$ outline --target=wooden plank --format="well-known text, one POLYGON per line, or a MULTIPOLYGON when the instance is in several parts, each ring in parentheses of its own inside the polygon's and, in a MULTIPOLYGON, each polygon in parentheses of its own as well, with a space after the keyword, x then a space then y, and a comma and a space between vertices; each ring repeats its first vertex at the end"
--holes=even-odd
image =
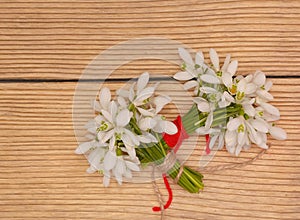
MULTIPOLYGON (((2 83, 0 87, 0 168, 0 219, 134 219, 158 219, 160 214, 152 212, 151 207, 157 204, 151 183, 125 183, 119 187, 114 180, 109 188, 103 188, 99 174, 90 175, 85 173, 87 163, 84 157, 73 154, 77 144, 73 131, 72 116, 73 97, 76 83, 2 83)), ((299 136, 300 129, 299 120, 300 101, 299 88, 300 79, 273 79, 274 84, 272 92, 275 98, 274 105, 280 109, 282 117, 278 124, 288 132, 288 140, 282 142, 269 139, 272 146, 262 158, 251 165, 235 169, 212 173, 205 173, 205 190, 198 195, 191 195, 173 184, 174 198, 171 209, 166 212, 166 219, 297 219, 299 215, 300 199, 300 176, 299 169, 300 165, 299 136)), ((237 158, 230 156, 225 150, 218 152, 209 166, 242 162, 251 159, 261 150, 254 146, 249 152, 244 152, 237 158)), ((200 137, 198 144, 190 158, 186 163, 197 169, 199 159, 204 143, 204 138, 200 137)), ((172 89, 172 82, 165 82, 167 88, 177 95, 178 102, 189 105, 181 96, 182 91, 172 89)), ((177 113, 173 106, 169 106, 167 112, 172 112, 167 117, 174 118, 177 113)), ((114 89, 120 86, 122 82, 110 82, 105 85, 114 89)), ((185 147, 193 146, 191 142, 186 141, 185 147)), ((163 183, 159 180, 159 186, 163 189, 163 183)), ((84 115, 86 109, 80 109, 84 115)), ((86 102, 84 95, 81 101, 86 102)))
MULTIPOLYGON (((239 60, 240 73, 247 73, 260 69, 270 75, 299 75, 300 27, 299 29, 300 2, 296 0, 286 1, 279 1, 275 0, 261 1, 251 0, 247 1, 229 0, 201 1, 170 0, 158 1, 137 1, 133 0, 115 1, 67 1, 59 2, 54 0, 45 2, 37 1, 1 1, 0 8, 0 79, 37 79, 78 79, 85 68, 95 56, 114 45, 133 38, 154 36, 167 38, 179 41, 194 49, 203 49, 206 53, 211 46, 219 51, 222 58, 228 53, 239 60)), ((137 61, 124 66, 113 77, 122 78, 124 74, 130 77, 146 70, 159 74, 170 75, 177 71, 179 67, 167 63, 150 60, 137 61)), ((109 65, 103 67, 109 69, 109 65)))

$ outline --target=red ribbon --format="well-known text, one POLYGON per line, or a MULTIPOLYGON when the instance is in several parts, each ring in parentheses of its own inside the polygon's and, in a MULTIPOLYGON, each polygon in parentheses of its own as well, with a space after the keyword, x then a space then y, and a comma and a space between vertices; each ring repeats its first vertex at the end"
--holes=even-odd
POLYGON ((163 136, 164 141, 165 141, 170 148, 173 148, 173 151, 176 153, 181 145, 182 144, 183 140, 187 139, 189 136, 186 132, 182 123, 181 116, 179 116, 172 122, 176 125, 178 132, 174 134, 173 135, 164 133, 163 136))
MULTIPOLYGON (((169 183, 166 175, 164 174, 162 174, 165 186, 168 192, 169 196, 168 200, 164 206, 164 209, 170 208, 169 207, 171 204, 173 199, 173 195, 172 190, 169 183)), ((161 207, 156 206, 151 209, 156 212, 158 211, 161 211, 161 207)))
MULTIPOLYGON (((182 123, 181 116, 178 116, 173 122, 176 126, 178 131, 177 132, 177 133, 172 135, 164 133, 163 136, 164 141, 167 143, 170 148, 173 148, 174 153, 176 153, 181 145, 183 141, 189 137, 185 130, 183 125, 182 123)), ((162 175, 166 189, 167 189, 169 196, 168 200, 164 206, 164 209, 167 209, 171 204, 173 199, 173 195, 172 190, 168 181, 166 174, 162 174, 162 175)), ((154 211, 162 211, 161 208, 161 207, 156 206, 151 209, 154 211)))
POLYGON ((210 135, 208 134, 205 135, 206 141, 206 150, 205 151, 207 155, 210 154, 211 151, 209 147, 210 141, 210 135))

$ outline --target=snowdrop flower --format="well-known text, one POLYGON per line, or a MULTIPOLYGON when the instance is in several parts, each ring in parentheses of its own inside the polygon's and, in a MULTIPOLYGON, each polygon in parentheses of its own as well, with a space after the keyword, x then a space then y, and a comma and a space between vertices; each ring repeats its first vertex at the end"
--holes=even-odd
POLYGON ((207 113, 208 115, 205 124, 205 129, 209 129, 213 121, 213 112, 215 109, 215 103, 209 102, 205 99, 201 97, 196 97, 194 100, 194 101, 197 105, 199 111, 202 112, 207 113))
POLYGON ((163 109, 165 105, 171 102, 171 98, 165 95, 161 95, 155 96, 154 92, 158 84, 150 87, 146 87, 149 81, 149 73, 145 72, 146 73, 141 74, 136 84, 135 83, 130 87, 129 91, 122 89, 117 90, 118 97, 118 101, 122 107, 126 107, 133 105, 142 115, 147 116, 153 117, 163 109))
POLYGON ((211 65, 205 64, 203 54, 201 53, 196 54, 196 61, 194 61, 186 50, 179 48, 179 55, 184 62, 184 71, 175 74, 174 78, 178 80, 189 80, 184 84, 185 89, 190 89, 195 87, 195 93, 196 97, 194 101, 197 105, 199 112, 204 118, 205 122, 199 121, 203 126, 195 130, 199 134, 209 134, 210 138, 209 148, 212 149, 218 141, 218 150, 225 141, 225 145, 228 151, 233 154, 238 155, 242 149, 248 149, 254 143, 263 149, 267 149, 267 134, 271 134, 275 138, 282 140, 286 138, 286 134, 283 129, 279 128, 268 122, 277 121, 280 117, 279 109, 268 103, 274 98, 269 92, 273 83, 266 79, 265 74, 259 71, 245 76, 235 76, 239 62, 235 60, 230 61, 230 55, 227 55, 222 66, 220 64, 220 60, 218 54, 214 49, 210 49, 209 54, 211 65), (224 121, 221 116, 216 114, 217 126, 212 127, 214 119, 214 113, 220 108, 227 108, 228 106, 231 112, 227 114, 224 110, 224 121), (197 56, 199 61, 197 64, 197 56))
POLYGON ((257 86, 256 93, 260 99, 264 100, 265 101, 269 101, 273 100, 273 96, 269 93, 269 89, 270 90, 272 86, 272 82, 270 80, 266 80, 266 77, 264 73, 259 71, 256 71, 253 77, 253 83, 257 86))
POLYGON ((215 77, 215 73, 205 64, 204 59, 203 53, 200 51, 196 53, 195 58, 195 63, 188 51, 183 48, 179 48, 178 51, 179 51, 179 55, 184 62, 182 66, 183 71, 178 72, 174 76, 175 79, 180 80, 187 81, 184 85, 184 89, 187 90, 194 88, 194 93, 197 94, 199 90, 199 87, 202 85, 202 81, 207 82, 212 82, 218 84, 219 80, 215 77))
POLYGON ((189 53, 186 49, 182 48, 178 48, 179 55, 184 62, 182 66, 183 71, 179 72, 174 75, 174 78, 178 80, 184 80, 184 81, 193 79, 194 78, 198 77, 199 74, 203 74, 203 67, 207 67, 206 66, 204 63, 204 57, 202 52, 200 50, 197 54, 196 52, 195 61, 194 63, 194 61, 189 53))
POLYGON ((135 150, 135 146, 139 146, 139 140, 133 132, 126 128, 128 125, 133 115, 128 109, 120 109, 116 103, 117 102, 113 101, 109 104, 108 111, 102 109, 101 114, 95 118, 96 122, 100 125, 97 130, 97 137, 99 142, 103 144, 105 143, 109 143, 109 147, 110 151, 116 151, 116 141, 122 141, 129 155, 134 158, 136 154, 135 150))
POLYGON ((176 125, 172 122, 168 121, 163 117, 159 115, 156 115, 153 119, 155 122, 155 126, 151 129, 155 132, 160 133, 166 133, 172 135, 172 134, 176 134, 178 130, 177 129, 176 125))
POLYGON ((105 87, 101 89, 99 95, 99 103, 96 99, 93 103, 93 108, 98 112, 102 111, 100 110, 105 110, 107 111, 109 107, 109 105, 111 101, 111 94, 110 90, 106 87, 105 87))
POLYGON ((278 140, 285 140, 287 138, 287 134, 286 133, 282 128, 274 126, 275 125, 270 125, 269 131, 272 137, 278 140))
POLYGON ((100 143, 94 139, 94 140, 80 144, 76 150, 75 151, 76 154, 85 154, 90 166, 87 170, 87 173, 91 173, 95 172, 99 170, 103 170, 103 163, 104 157, 106 153, 108 150, 108 144, 104 143, 100 143))
POLYGON ((247 128, 245 123, 245 119, 241 116, 240 116, 236 118, 232 118, 228 123, 227 126, 227 130, 225 134, 225 139, 226 149, 227 149, 229 153, 234 154, 237 156, 241 152, 242 148, 249 148, 250 146, 250 142, 249 138, 247 134, 247 128))
POLYGON ((108 151, 105 156, 104 159, 103 164, 104 164, 103 168, 104 174, 103 184, 107 187, 109 185, 111 174, 111 170, 115 178, 119 184, 122 184, 122 177, 131 178, 132 176, 132 171, 140 171, 139 162, 138 158, 134 158, 134 160, 125 156, 117 156, 116 152, 108 151))
POLYGON ((117 90, 117 95, 119 96, 127 99, 136 107, 140 106, 146 103, 147 103, 147 99, 151 97, 154 93, 155 89, 156 86, 151 87, 147 87, 147 85, 149 81, 149 73, 145 72, 146 73, 141 74, 139 78, 138 79, 137 83, 133 83, 129 90, 129 91, 122 89, 117 90), (136 90, 135 88, 136 86, 136 90))

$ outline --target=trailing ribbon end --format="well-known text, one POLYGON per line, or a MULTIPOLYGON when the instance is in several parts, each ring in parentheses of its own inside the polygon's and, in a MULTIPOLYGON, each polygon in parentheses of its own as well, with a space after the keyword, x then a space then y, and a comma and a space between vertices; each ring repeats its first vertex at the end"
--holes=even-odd
MULTIPOLYGON (((166 203, 163 207, 164 211, 166 209, 169 208, 170 204, 171 205, 173 199, 173 195, 172 190, 169 183, 166 175, 165 174, 161 175, 163 176, 164 183, 169 195, 168 201, 166 203)), ((156 206, 151 209, 155 212, 162 211, 163 211, 162 209, 161 211, 161 207, 156 206)))

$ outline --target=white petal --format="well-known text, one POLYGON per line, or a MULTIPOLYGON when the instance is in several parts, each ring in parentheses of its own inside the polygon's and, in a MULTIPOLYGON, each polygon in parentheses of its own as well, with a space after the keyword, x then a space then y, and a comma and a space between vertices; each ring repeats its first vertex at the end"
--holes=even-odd
POLYGON ((230 73, 226 72, 222 73, 222 79, 223 83, 227 88, 231 88, 232 84, 232 77, 230 73))
POLYGON ((138 93, 145 88, 149 81, 149 73, 145 72, 146 73, 141 74, 139 78, 138 77, 137 86, 137 93, 138 93))
POLYGON ((87 156, 87 159, 89 163, 92 167, 97 170, 101 169, 101 165, 100 163, 103 158, 105 155, 105 150, 102 148, 98 148, 94 150, 87 156))
POLYGON ((110 182, 110 176, 106 175, 104 175, 103 179, 103 183, 104 187, 108 187, 110 182))
POLYGON ((231 76, 235 75, 236 72, 238 67, 238 61, 237 60, 233 60, 228 66, 227 73, 228 71, 231 75, 231 76))
POLYGON ((164 120, 163 120, 159 123, 165 133, 170 134, 176 134, 178 131, 176 125, 172 122, 164 120))
POLYGON ((219 64, 219 58, 217 53, 214 49, 210 49, 209 54, 210 54, 210 58, 211 62, 217 71, 220 69, 219 64))
POLYGON ((126 169, 126 172, 124 173, 124 177, 128 179, 131 179, 132 178, 132 174, 130 170, 131 169, 126 169))
POLYGON ((124 144, 126 148, 126 149, 131 150, 133 149, 135 145, 132 140, 127 134, 123 134, 121 138, 121 139, 124 144))
POLYGON ((246 133, 247 132, 238 132, 237 138, 238 144, 242 146, 245 145, 247 136, 246 133))
POLYGON ((109 146, 109 150, 113 151, 115 146, 115 142, 116 140, 115 135, 112 135, 111 139, 110 137, 109 146))
POLYGON ((251 121, 252 120, 249 120, 245 121, 245 124, 247 128, 248 134, 249 132, 249 137, 252 142, 258 144, 262 142, 262 140, 260 136, 260 135, 257 134, 257 132, 250 123, 251 121))
POLYGON ((266 80, 264 87, 265 90, 268 91, 270 90, 273 84, 271 80, 266 80))
POLYGON ((129 92, 128 97, 131 102, 133 102, 134 98, 135 98, 135 94, 134 89, 135 83, 133 83, 129 90, 129 92))
POLYGON ((237 143, 237 135, 235 131, 231 131, 227 130, 225 134, 225 138, 226 148, 227 149, 229 153, 233 154, 237 143))
POLYGON ((213 121, 213 112, 210 112, 208 116, 207 117, 205 124, 205 128, 208 129, 210 128, 213 121))
POLYGON ((146 110, 142 108, 138 107, 137 108, 138 110, 143 116, 148 117, 153 117, 155 115, 153 111, 150 111, 154 109, 146 110))
POLYGON ((118 89, 116 92, 117 95, 122 97, 127 98, 129 97, 129 91, 124 89, 118 89))
POLYGON ((185 80, 183 81, 193 79, 194 77, 191 73, 184 71, 182 72, 177 72, 173 77, 174 79, 179 80, 185 80))
POLYGON ((268 145, 264 142, 263 142, 259 144, 258 145, 258 146, 264 149, 268 149, 268 145))
POLYGON ((153 87, 148 87, 146 88, 141 91, 140 92, 136 98, 135 101, 137 103, 142 102, 152 96, 155 90, 155 88, 153 87))
POLYGON ((246 91, 246 88, 247 84, 245 79, 244 78, 240 80, 237 85, 237 91, 244 92, 246 91))
POLYGON ((230 105, 231 103, 225 100, 222 100, 218 102, 218 104, 220 108, 224 108, 230 105))
POLYGON ((274 126, 272 126, 269 131, 271 132, 269 133, 273 136, 272 137, 278 140, 285 140, 287 138, 287 134, 286 133, 282 128, 274 126))
POLYGON ((194 80, 189 80, 191 81, 186 81, 188 82, 184 83, 184 86, 183 86, 185 90, 188 90, 197 86, 198 86, 198 82, 194 80))
POLYGON ((132 116, 131 111, 130 113, 128 109, 124 109, 120 111, 116 118, 116 122, 117 126, 121 127, 125 127, 129 122, 132 116))
POLYGON ((90 174, 95 172, 98 170, 96 169, 92 166, 91 166, 85 171, 90 174))
POLYGON ((87 142, 80 144, 76 150, 75 151, 76 154, 83 154, 89 150, 92 146, 92 143, 90 142, 87 142))
POLYGON ((111 123, 113 123, 113 119, 111 114, 107 111, 106 110, 102 110, 101 112, 102 114, 106 119, 107 120, 111 123))
POLYGON ((202 51, 198 51, 195 56, 195 60, 196 64, 200 65, 199 64, 201 65, 202 64, 204 63, 204 57, 202 51))
POLYGON ((161 111, 164 106, 171 102, 171 98, 169 96, 165 96, 164 94, 164 96, 160 95, 161 96, 157 96, 153 99, 155 100, 153 101, 156 106, 156 110, 155 113, 157 113, 161 111))
POLYGON ((210 106, 208 102, 202 101, 204 102, 199 102, 197 105, 199 111, 204 112, 210 112, 210 106))
POLYGON ((253 83, 247 83, 246 89, 245 90, 245 94, 251 94, 255 92, 257 88, 257 86, 253 83))
POLYGON ((249 82, 250 84, 253 78, 253 74, 247 74, 249 75, 245 76, 245 79, 248 85, 249 82))
POLYGON ((115 172, 119 174, 120 174, 121 177, 125 172, 126 170, 125 162, 122 158, 122 157, 119 156, 117 160, 117 162, 115 168, 115 172))
POLYGON ((252 106, 254 105, 249 104, 245 104, 244 103, 243 108, 246 114, 250 116, 251 117, 253 117, 254 116, 256 112, 254 107, 252 106))
POLYGON ((223 94, 223 96, 225 99, 227 101, 231 103, 234 103, 235 101, 235 100, 226 90, 223 94))
POLYGON ((265 84, 266 78, 265 74, 263 72, 257 71, 254 75, 254 77, 253 82, 259 87, 263 86, 265 84))
POLYGON ((152 139, 147 136, 143 135, 138 135, 137 137, 140 142, 145 143, 151 143, 152 141, 152 139))
POLYGON ((103 109, 107 110, 111 99, 111 94, 110 90, 106 87, 105 87, 101 89, 99 96, 99 100, 101 105, 103 109))
POLYGON ((129 130, 128 129, 124 129, 125 134, 127 134, 135 145, 139 145, 139 142, 135 134, 129 130))
POLYGON ((191 65, 195 65, 194 64, 193 60, 190 54, 186 49, 182 48, 178 48, 179 55, 184 62, 191 65))
POLYGON ((280 113, 278 109, 272 105, 268 103, 263 102, 259 104, 262 106, 260 107, 264 108, 264 110, 271 114, 279 117, 280 115, 280 113))
POLYGON ((210 138, 209 147, 210 149, 214 149, 213 148, 218 137, 218 135, 214 135, 214 136, 210 138))
POLYGON ((237 129, 240 125, 241 123, 240 118, 234 118, 230 120, 227 124, 227 128, 229 131, 233 131, 237 129))
POLYGON ((200 88, 200 91, 207 94, 215 93, 219 92, 215 89, 210 87, 204 86, 200 88))
MULTIPOLYGON (((111 130, 107 132, 103 134, 105 134, 102 139, 99 139, 99 141, 101 141, 103 143, 107 142, 110 138, 114 135, 115 131, 114 129, 111 130)), ((98 135, 100 133, 99 131, 98 135)))
POLYGON ((141 119, 138 124, 139 124, 139 128, 144 131, 148 130, 146 129, 151 129, 156 125, 156 121, 150 117, 146 117, 146 118, 141 119))
POLYGON ((93 109, 98 112, 101 112, 102 108, 100 104, 97 100, 93 100, 91 104, 93 109))
POLYGON ((224 137, 224 132, 221 132, 219 136, 218 144, 217 148, 218 150, 222 149, 224 145, 224 140, 225 142, 224 137))
POLYGON ((124 151, 127 152, 129 156, 130 159, 134 160, 136 157, 136 153, 135 148, 132 147, 131 149, 129 148, 128 148, 124 151))
POLYGON ((110 113, 113 119, 114 118, 115 118, 117 114, 118 108, 118 107, 115 101, 112 101, 109 106, 110 113))
POLYGON ((152 143, 157 143, 158 141, 153 135, 147 132, 143 132, 143 134, 138 136, 139 140, 144 143, 149 143, 154 142, 152 143))
POLYGON ((205 82, 213 84, 220 84, 220 80, 215 76, 207 74, 204 74, 200 76, 200 79, 205 82))
POLYGON ((117 156, 116 157, 115 152, 109 151, 108 151, 105 156, 104 159, 103 163, 104 165, 104 169, 108 171, 114 168, 115 164, 116 166, 117 156))
POLYGON ((209 133, 209 129, 208 131, 204 126, 196 129, 196 133, 200 135, 208 134, 209 133))
POLYGON ((136 164, 132 162, 128 161, 125 161, 127 167, 131 170, 136 171, 140 171, 140 167, 136 164))
POLYGON ((118 96, 117 100, 120 106, 124 108, 128 107, 127 106, 127 104, 125 100, 122 96, 118 96))
POLYGON ((262 98, 268 101, 269 101, 273 100, 273 96, 266 90, 259 89, 257 92, 258 95, 262 98))
POLYGON ((235 152, 235 156, 238 156, 240 153, 242 149, 242 145, 238 145, 236 148, 235 152))
POLYGON ((95 123, 96 121, 97 125, 100 125, 103 120, 105 120, 103 116, 101 115, 97 115, 94 120, 95 123))
POLYGON ((223 72, 227 71, 230 60, 230 56, 231 55, 227 54, 225 59, 224 62, 224 63, 221 70, 223 71, 221 72, 223 72))
POLYGON ((265 133, 267 133, 269 129, 268 127, 268 123, 262 119, 258 119, 260 118, 253 120, 250 122, 253 127, 258 131, 265 133))

